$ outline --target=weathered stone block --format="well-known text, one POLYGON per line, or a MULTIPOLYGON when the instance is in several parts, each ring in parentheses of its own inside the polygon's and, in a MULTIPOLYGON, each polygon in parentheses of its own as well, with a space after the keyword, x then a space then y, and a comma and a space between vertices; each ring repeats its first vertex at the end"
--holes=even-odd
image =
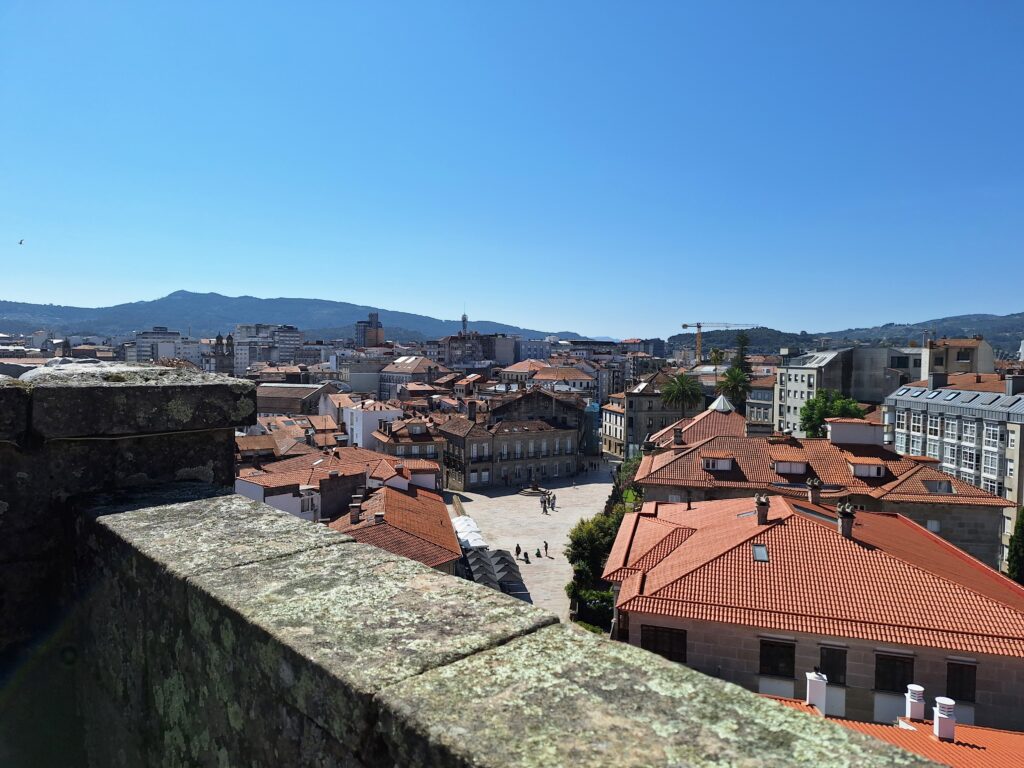
POLYGON ((29 387, 15 379, 7 379, 0 377, 0 441, 17 441, 22 439, 28 427, 29 413, 29 387))
POLYGON ((932 763, 817 717, 807 716, 629 645, 607 641, 560 624, 390 686, 376 697, 381 709, 378 729, 390 751, 390 764, 406 766, 553 766, 557 765, 620 766, 818 765, 841 766, 924 766, 932 763), (451 703, 472 716, 453 717, 451 703))
POLYGON ((42 370, 31 381, 32 410, 30 426, 33 432, 46 439, 65 437, 129 435, 224 428, 254 423, 256 414, 255 385, 251 382, 180 369, 123 365, 114 367, 88 366, 68 366, 42 370))

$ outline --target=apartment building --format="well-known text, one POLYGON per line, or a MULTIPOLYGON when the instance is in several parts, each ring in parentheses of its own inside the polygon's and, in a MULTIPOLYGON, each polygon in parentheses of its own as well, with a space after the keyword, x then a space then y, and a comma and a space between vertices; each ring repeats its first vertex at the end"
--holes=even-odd
POLYGON ((645 502, 641 511, 624 517, 602 576, 614 585, 616 609, 613 637, 760 693, 790 698, 804 695, 809 672, 821 671, 828 686, 819 700, 826 715, 889 724, 905 712, 907 686, 912 683, 955 700, 958 722, 1018 730, 1024 728, 1024 589, 983 564, 967 557, 921 526, 898 514, 856 513, 844 505, 838 509, 811 502, 774 496, 679 504, 645 502))
POLYGON ((616 461, 622 461, 625 457, 625 393, 617 393, 611 395, 608 403, 601 408, 602 426, 602 453, 604 457, 616 461))
POLYGON ((775 407, 774 408, 777 375, 770 375, 758 376, 751 379, 751 390, 748 396, 745 407, 745 413, 749 434, 768 434, 774 432, 776 424, 775 407))
MULTIPOLYGON (((626 434, 625 444, 626 458, 631 458, 640 454, 643 444, 649 435, 661 430, 686 415, 680 412, 680 408, 667 406, 662 398, 663 387, 672 379, 673 374, 670 370, 665 369, 643 376, 639 382, 626 390, 624 394, 624 410, 626 434)), ((692 412, 703 410, 703 403, 692 412)))
POLYGON ((907 517, 992 567, 998 566, 1006 500, 957 477, 942 473, 933 458, 901 456, 882 445, 883 425, 856 419, 831 419, 828 424, 829 438, 747 437, 720 435, 644 456, 637 471, 636 482, 643 486, 645 499, 674 502, 744 497, 756 493, 805 498, 808 480, 815 484, 814 495, 828 502, 851 502, 858 510, 897 513, 907 517))
POLYGON ((1004 498, 1007 504, 1002 527, 999 565, 1004 566, 1010 537, 1016 520, 1016 511, 1024 502, 1024 484, 1021 477, 1022 430, 1024 423, 1024 376, 1002 376, 998 374, 953 374, 933 373, 929 378, 900 388, 887 398, 884 405, 886 439, 898 454, 929 457, 945 473, 1004 498))
POLYGON ((361 320, 356 322, 354 328, 355 339, 354 337, 355 346, 359 348, 373 347, 382 345, 385 342, 383 326, 379 319, 379 313, 375 312, 370 312, 367 320, 361 320))
POLYGON ((381 400, 397 399, 399 386, 414 381, 430 383, 445 374, 451 373, 451 370, 429 358, 415 355, 404 355, 397 358, 380 371, 378 389, 378 395, 381 400))

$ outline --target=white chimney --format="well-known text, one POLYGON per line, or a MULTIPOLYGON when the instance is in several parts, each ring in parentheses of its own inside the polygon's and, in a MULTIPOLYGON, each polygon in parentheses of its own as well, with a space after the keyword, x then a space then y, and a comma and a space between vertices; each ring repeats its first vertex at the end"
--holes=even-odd
POLYGON ((916 684, 908 684, 905 696, 906 702, 905 713, 905 717, 912 720, 924 720, 926 705, 923 686, 916 684))
POLYGON ((945 741, 955 741, 956 722, 955 715, 955 701, 946 697, 936 697, 935 702, 936 706, 933 709, 933 733, 939 739, 945 741))
POLYGON ((762 495, 755 495, 755 505, 758 525, 767 525, 768 521, 769 502, 767 494, 762 495))
POLYGON ((806 672, 806 694, 805 703, 812 706, 816 707, 823 716, 826 710, 827 684, 828 680, 826 675, 816 671, 806 672))

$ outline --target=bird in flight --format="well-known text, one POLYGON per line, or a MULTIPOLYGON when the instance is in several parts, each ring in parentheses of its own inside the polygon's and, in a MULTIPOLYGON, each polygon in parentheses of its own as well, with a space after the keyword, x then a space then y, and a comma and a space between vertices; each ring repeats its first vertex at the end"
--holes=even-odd
POLYGON ((20 239, 18 244, 21 245, 25 244, 24 243, 24 239, 20 239))

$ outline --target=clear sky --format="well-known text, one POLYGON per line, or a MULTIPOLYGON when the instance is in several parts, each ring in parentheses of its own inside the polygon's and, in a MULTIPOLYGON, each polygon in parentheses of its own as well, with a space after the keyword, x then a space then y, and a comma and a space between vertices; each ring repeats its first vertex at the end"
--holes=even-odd
POLYGON ((336 299, 451 318, 462 314, 537 328, 616 336, 667 336, 687 321, 734 321, 812 332, 973 312, 1024 312, 1024 2, 952 2, 488 2, 56 2, 4 0, 0 10, 0 299, 92 306, 154 298, 177 289, 336 299))

